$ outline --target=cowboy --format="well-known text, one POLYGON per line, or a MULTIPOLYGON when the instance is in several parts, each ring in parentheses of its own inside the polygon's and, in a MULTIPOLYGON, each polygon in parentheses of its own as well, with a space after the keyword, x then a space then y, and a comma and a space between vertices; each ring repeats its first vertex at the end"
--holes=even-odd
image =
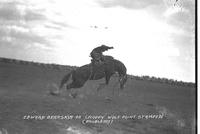
POLYGON ((90 57, 92 57, 91 62, 93 66, 92 66, 91 70, 91 74, 90 78, 94 78, 96 74, 94 72, 95 65, 99 65, 99 63, 102 64, 100 63, 104 63, 104 57, 103 52, 109 50, 109 49, 113 49, 113 47, 110 47, 105 45, 101 45, 101 46, 94 48, 90 54, 90 57))
POLYGON ((90 54, 90 57, 92 57, 92 61, 91 59, 92 63, 94 62, 97 63, 95 62, 100 63, 104 61, 104 59, 103 52, 109 50, 109 49, 113 49, 113 47, 110 47, 105 45, 101 45, 101 46, 94 48, 90 54))

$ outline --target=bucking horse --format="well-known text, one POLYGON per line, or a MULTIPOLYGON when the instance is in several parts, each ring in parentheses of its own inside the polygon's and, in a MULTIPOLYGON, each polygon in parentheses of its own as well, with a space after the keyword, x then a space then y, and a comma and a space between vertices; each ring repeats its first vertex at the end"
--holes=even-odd
MULTIPOLYGON (((60 91, 65 84, 67 83, 71 76, 72 82, 66 85, 66 89, 69 90, 73 88, 79 88, 83 87, 87 80, 96 80, 100 79, 105 78, 105 83, 100 83, 98 89, 97 87, 97 91, 98 91, 108 85, 111 77, 116 73, 118 73, 119 79, 120 89, 123 89, 127 80, 127 70, 124 64, 120 61, 115 59, 111 56, 104 56, 104 63, 99 64, 98 62, 97 64, 93 63, 87 64, 77 68, 78 69, 73 70, 69 73, 65 75, 61 81, 59 88, 59 92, 57 92, 57 94, 61 92, 60 91)), ((114 94, 114 90, 113 88, 113 92, 114 94)))

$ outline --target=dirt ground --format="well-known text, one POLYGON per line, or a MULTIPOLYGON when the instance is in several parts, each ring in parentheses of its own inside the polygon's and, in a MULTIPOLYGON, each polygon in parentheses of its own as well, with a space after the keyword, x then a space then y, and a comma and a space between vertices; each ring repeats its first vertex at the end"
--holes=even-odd
POLYGON ((41 66, 29 65, 22 65, 14 63, 6 63, 0 62, 0 134, 191 134, 195 133, 195 87, 185 87, 159 83, 139 80, 129 79, 124 90, 114 89, 114 95, 112 95, 113 89, 113 85, 117 82, 117 78, 112 78, 109 85, 97 93, 96 89, 99 83, 104 82, 104 80, 88 81, 83 88, 78 89, 74 89, 70 92, 77 92, 78 95, 75 99, 69 96, 69 91, 64 90, 60 96, 54 96, 49 94, 49 90, 54 89, 59 83, 63 76, 71 70, 63 70, 46 68, 41 66))

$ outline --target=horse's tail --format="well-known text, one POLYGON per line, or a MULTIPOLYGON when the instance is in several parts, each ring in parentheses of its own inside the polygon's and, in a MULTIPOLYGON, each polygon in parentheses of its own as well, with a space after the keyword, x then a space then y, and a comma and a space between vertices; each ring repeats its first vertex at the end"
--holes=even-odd
POLYGON ((60 90, 63 86, 69 79, 72 74, 73 71, 71 71, 71 72, 64 76, 63 79, 62 78, 59 88, 60 90))

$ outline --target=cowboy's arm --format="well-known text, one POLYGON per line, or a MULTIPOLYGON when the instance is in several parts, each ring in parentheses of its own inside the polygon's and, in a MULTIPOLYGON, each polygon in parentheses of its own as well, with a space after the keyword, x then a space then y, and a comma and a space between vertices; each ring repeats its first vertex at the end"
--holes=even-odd
POLYGON ((100 52, 104 52, 110 49, 113 49, 113 47, 110 47, 108 46, 103 45, 99 47, 98 50, 100 52))
POLYGON ((113 49, 113 47, 110 47, 105 45, 101 45, 101 46, 94 48, 90 54, 90 58, 91 56, 94 60, 95 58, 96 57, 102 55, 102 53, 108 50, 109 49, 113 49))

